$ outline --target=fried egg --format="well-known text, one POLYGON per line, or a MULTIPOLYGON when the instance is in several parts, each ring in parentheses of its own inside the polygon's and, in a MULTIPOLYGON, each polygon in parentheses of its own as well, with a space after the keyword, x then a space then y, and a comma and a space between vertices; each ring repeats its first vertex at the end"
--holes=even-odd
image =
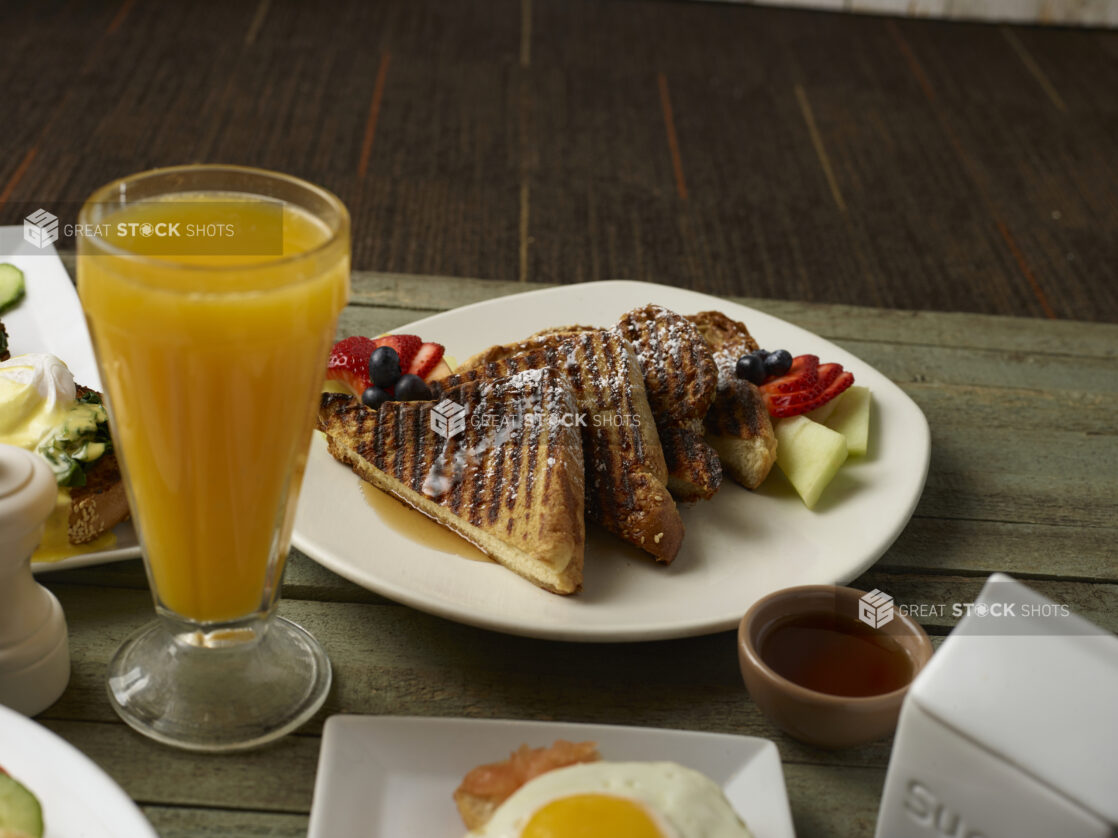
POLYGON ((671 762, 610 762, 599 761, 555 769, 528 781, 499 806, 485 826, 468 834, 467 838, 634 838, 751 838, 751 834, 729 803, 720 787, 701 773, 671 762))

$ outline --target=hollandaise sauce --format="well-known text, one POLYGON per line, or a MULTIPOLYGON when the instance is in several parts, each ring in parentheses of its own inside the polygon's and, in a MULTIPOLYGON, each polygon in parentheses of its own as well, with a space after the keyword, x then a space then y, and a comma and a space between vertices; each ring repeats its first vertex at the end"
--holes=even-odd
POLYGON ((116 537, 111 530, 94 540, 81 545, 70 544, 69 536, 70 489, 61 486, 55 508, 46 523, 40 545, 32 556, 32 562, 53 562, 79 555, 112 549, 116 544, 116 537))

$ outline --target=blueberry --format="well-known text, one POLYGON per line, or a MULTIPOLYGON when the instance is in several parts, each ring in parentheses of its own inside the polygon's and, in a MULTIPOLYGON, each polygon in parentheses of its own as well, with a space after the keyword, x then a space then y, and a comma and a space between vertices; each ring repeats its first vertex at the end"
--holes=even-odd
POLYGON ((765 381, 765 365, 763 360, 756 354, 749 354, 740 357, 737 362, 735 371, 738 377, 759 385, 765 381))
POLYGON ((413 374, 405 374, 396 382, 395 392, 396 399, 401 401, 428 400, 432 398, 430 390, 422 378, 413 374))
POLYGON ((792 355, 786 350, 780 349, 768 354, 764 361, 765 372, 767 376, 781 376, 788 372, 792 364, 792 355))
POLYGON ((380 387, 376 386, 371 386, 364 391, 361 398, 363 404, 368 407, 375 410, 391 398, 389 393, 380 387))
POLYGON ((371 354, 369 361, 369 374, 373 384, 380 388, 392 387, 400 378, 402 373, 399 356, 394 348, 386 346, 377 347, 371 354))
POLYGON ((759 349, 754 350, 749 354, 757 355, 764 361, 771 353, 767 350, 759 348, 759 349))

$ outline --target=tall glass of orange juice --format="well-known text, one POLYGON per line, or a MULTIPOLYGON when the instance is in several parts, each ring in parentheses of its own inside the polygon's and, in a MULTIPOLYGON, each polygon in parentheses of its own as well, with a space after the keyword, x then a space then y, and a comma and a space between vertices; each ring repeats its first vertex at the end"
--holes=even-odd
POLYGON ((78 228, 78 290, 88 321, 105 390, 115 450, 122 467, 133 518, 139 534, 158 619, 127 639, 110 664, 109 693, 117 713, 138 731, 166 743, 196 750, 229 750, 262 744, 295 729, 322 705, 331 681, 330 663, 320 644, 300 626, 275 614, 314 417, 338 317, 347 300, 349 284, 349 221, 346 209, 334 195, 295 178, 261 170, 223 166, 185 166, 140 173, 102 187, 83 205, 78 228))

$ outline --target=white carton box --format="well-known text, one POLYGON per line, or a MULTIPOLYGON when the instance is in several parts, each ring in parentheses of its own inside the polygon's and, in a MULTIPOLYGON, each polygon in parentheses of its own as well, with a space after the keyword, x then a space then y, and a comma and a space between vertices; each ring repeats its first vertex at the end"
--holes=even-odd
POLYGON ((875 836, 882 838, 1118 838, 1118 639, 1005 575, 992 575, 974 604, 913 683, 903 705, 888 770, 875 836))

